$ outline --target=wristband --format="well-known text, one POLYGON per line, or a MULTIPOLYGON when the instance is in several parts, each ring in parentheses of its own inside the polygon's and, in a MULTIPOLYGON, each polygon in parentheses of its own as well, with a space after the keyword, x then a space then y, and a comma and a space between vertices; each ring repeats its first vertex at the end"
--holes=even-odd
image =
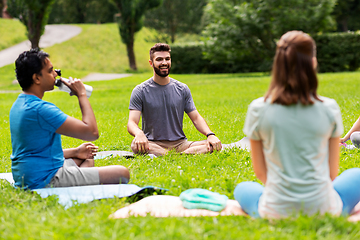
POLYGON ((206 135, 208 138, 210 135, 214 135, 215 137, 215 133, 211 132, 206 135))

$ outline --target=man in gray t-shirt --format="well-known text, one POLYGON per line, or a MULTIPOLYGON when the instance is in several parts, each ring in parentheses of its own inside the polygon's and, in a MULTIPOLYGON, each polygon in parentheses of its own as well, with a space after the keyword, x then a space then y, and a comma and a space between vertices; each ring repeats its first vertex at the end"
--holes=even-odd
POLYGON ((191 154, 212 152, 214 150, 221 150, 222 146, 220 141, 211 131, 203 118, 197 111, 191 95, 190 90, 187 85, 169 77, 171 66, 170 46, 159 42, 150 49, 150 58, 149 63, 153 67, 154 73, 153 77, 135 87, 131 95, 129 108, 130 110, 129 119, 127 127, 129 132, 135 138, 132 142, 131 147, 134 153, 146 153, 158 155, 164 155, 170 150, 175 149, 175 151, 191 154), (184 112, 187 113, 192 122, 199 132, 207 136, 207 140, 191 142, 187 140, 183 130, 183 120, 184 112), (142 131, 138 126, 142 114, 142 131))

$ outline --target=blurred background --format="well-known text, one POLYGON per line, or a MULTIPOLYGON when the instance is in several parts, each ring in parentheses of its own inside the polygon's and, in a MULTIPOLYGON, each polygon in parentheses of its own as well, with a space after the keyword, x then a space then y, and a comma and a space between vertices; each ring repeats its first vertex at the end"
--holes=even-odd
MULTIPOLYGON (((27 38, 32 42, 32 47, 36 47, 46 24, 116 24, 120 40, 126 47, 128 66, 127 71, 139 71, 136 55, 135 36, 142 29, 147 29, 149 34, 142 35, 143 40, 152 44, 156 42, 166 42, 172 46, 173 73, 224 73, 247 72, 267 72, 271 70, 272 60, 277 41, 281 35, 290 30, 301 30, 310 34, 315 40, 317 44, 317 54, 320 72, 357 71, 360 65, 360 37, 359 33, 360 25, 360 0, 196 0, 79 0, 34 0, 30 1, 22 0, 0 0, 1 17, 5 19, 18 18, 27 29, 27 38)), ((140 67, 140 71, 145 70, 140 67)))

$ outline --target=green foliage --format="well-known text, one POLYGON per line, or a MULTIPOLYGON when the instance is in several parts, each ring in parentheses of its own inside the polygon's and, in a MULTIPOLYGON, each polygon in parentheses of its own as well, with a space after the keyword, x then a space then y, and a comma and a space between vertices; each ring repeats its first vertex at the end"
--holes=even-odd
POLYGON ((203 52, 204 45, 200 42, 201 43, 194 43, 188 44, 176 44, 171 46, 171 50, 172 64, 171 71, 174 73, 225 73, 248 72, 256 72, 259 68, 259 63, 254 55, 250 56, 246 58, 236 61, 219 63, 206 58, 203 52))
POLYGON ((337 23, 337 30, 340 31, 347 32, 348 30, 353 31, 359 30, 360 28, 360 17, 359 13, 360 9, 360 1, 358 0, 338 0, 335 5, 334 10, 332 14, 335 18, 337 23))
POLYGON ((317 45, 317 57, 319 64, 319 68, 320 72, 328 72, 349 71, 353 71, 357 70, 360 66, 360 33, 349 32, 347 33, 334 33, 318 34, 313 36, 314 39, 317 45))
POLYGON ((3 14, 2 11, 3 10, 5 6, 4 1, 0 1, 0 12, 1 10, 0 14, 0 18, 4 17, 1 15, 3 14))
POLYGON ((152 1, 146 0, 113 0, 117 6, 119 10, 121 15, 118 20, 119 28, 121 39, 123 43, 128 44, 132 42, 134 34, 142 28, 143 24, 143 16, 147 10, 158 6, 161 2, 161 0, 150 0, 152 1))
POLYGON ((108 0, 59 0, 54 2, 49 18, 49 24, 80 23, 99 23, 114 22, 114 16, 117 12, 117 10, 113 3, 108 0))
POLYGON ((6 48, 10 47, 19 43, 23 41, 27 40, 25 32, 26 32, 26 28, 19 21, 15 19, 4 19, 0 18, 0 33, 4 33, 0 35, 0 51, 6 48))
POLYGON ((143 26, 143 16, 147 10, 159 6, 162 0, 112 0, 117 6, 120 13, 120 17, 118 18, 118 22, 119 30, 122 42, 127 45, 127 50, 129 61, 130 68, 133 70, 137 70, 137 68, 134 53, 134 39, 135 33, 139 31, 143 26))
POLYGON ((39 45, 40 38, 43 33, 49 17, 50 10, 54 0, 34 0, 30 1, 22 0, 8 0, 7 2, 8 6, 8 10, 11 15, 20 19, 20 20, 27 28, 28 33, 27 34, 29 39, 31 43, 31 47, 34 48, 38 47, 39 45))
MULTIPOLYGON (((334 33, 314 34, 313 37, 317 46, 317 57, 319 65, 319 72, 356 71, 360 66, 360 32, 349 32, 347 33, 334 33)), ((218 73, 225 72, 229 73, 234 72, 256 72, 261 66, 262 62, 257 60, 255 55, 250 55, 246 58, 236 60, 238 61, 220 63, 211 61, 203 55, 203 43, 194 43, 190 44, 176 44, 171 46, 172 50, 172 73, 218 73)))
MULTIPOLYGON (((120 40, 116 23, 96 25, 88 24, 75 25, 82 28, 82 32, 75 37, 65 42, 43 49, 50 54, 50 58, 56 68, 62 69, 63 77, 74 76, 72 77, 82 78, 92 72, 107 73, 124 73, 131 72, 128 66, 128 58, 126 52, 126 47, 120 40)), ((135 55, 139 61, 138 66, 138 72, 148 72, 153 70, 148 63, 150 47, 156 42, 150 42, 144 40, 153 38, 154 32, 144 27, 137 35, 135 39, 135 55)), ((3 82, 0 82, 0 89, 18 90, 18 86, 11 83, 15 78, 14 64, 11 64, 0 69, 0 75, 3 82)), ((0 42, 4 39, 10 36, 18 31, 12 31, 6 35, 0 35, 0 42)), ((25 28, 23 33, 25 37, 25 28)), ((8 23, 9 21, 2 20, 8 23)))
MULTIPOLYGON (((178 33, 200 33, 201 29, 201 20, 203 13, 203 9, 206 4, 208 0, 199 0, 195 1, 191 0, 163 0, 162 4, 158 7, 146 12, 145 15, 145 26, 155 29, 162 33, 169 35, 172 43, 174 43, 178 33)), ((160 42, 164 42, 162 38, 160 42)))
POLYGON ((172 62, 171 71, 173 73, 208 73, 210 65, 209 61, 203 58, 201 45, 197 44, 193 44, 189 45, 171 45, 171 58, 172 62))
POLYGON ((239 0, 211 0, 207 6, 205 12, 205 17, 207 25, 203 33, 205 40, 205 49, 206 57, 213 62, 222 63, 229 63, 242 62, 251 57, 259 63, 258 70, 262 71, 270 69, 271 63, 275 48, 276 39, 280 39, 281 35, 290 30, 301 30, 305 32, 312 33, 327 30, 333 26, 330 15, 336 0, 275 0, 253 0, 249 1, 239 0))
MULTIPOLYGON (((69 76, 70 73, 72 76, 83 77, 91 72, 114 73, 121 73, 130 72, 126 47, 120 40, 116 23, 110 23, 112 24, 90 25, 84 24, 78 26, 83 29, 79 35, 70 40, 65 42, 60 45, 55 45, 44 50, 50 53, 52 61, 56 63, 56 67, 63 69, 64 76, 69 76), (76 72, 79 71, 79 76, 76 72)), ((138 66, 138 72, 151 71, 148 61, 149 57, 148 51, 154 43, 145 41, 144 38, 150 38, 154 35, 149 29, 143 28, 138 34, 135 39, 134 45, 135 47, 135 55, 139 61, 138 66)))

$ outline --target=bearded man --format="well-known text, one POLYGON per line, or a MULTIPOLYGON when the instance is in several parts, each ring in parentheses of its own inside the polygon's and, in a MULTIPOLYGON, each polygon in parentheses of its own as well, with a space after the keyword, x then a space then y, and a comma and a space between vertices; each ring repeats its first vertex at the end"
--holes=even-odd
POLYGON ((132 151, 136 154, 153 154, 157 156, 164 155, 171 150, 182 153, 189 154, 209 153, 215 150, 219 151, 223 148, 221 142, 210 129, 204 119, 197 110, 193 101, 190 90, 187 85, 169 77, 171 66, 171 50, 169 44, 157 43, 150 50, 150 65, 153 69, 153 77, 135 87, 131 95, 129 107, 130 112, 127 127, 128 131, 134 138, 131 144, 132 151), (198 131, 208 138, 202 141, 188 141, 183 131, 183 122, 184 112, 188 115, 191 120, 198 131), (142 115, 142 130, 138 125, 142 115))

